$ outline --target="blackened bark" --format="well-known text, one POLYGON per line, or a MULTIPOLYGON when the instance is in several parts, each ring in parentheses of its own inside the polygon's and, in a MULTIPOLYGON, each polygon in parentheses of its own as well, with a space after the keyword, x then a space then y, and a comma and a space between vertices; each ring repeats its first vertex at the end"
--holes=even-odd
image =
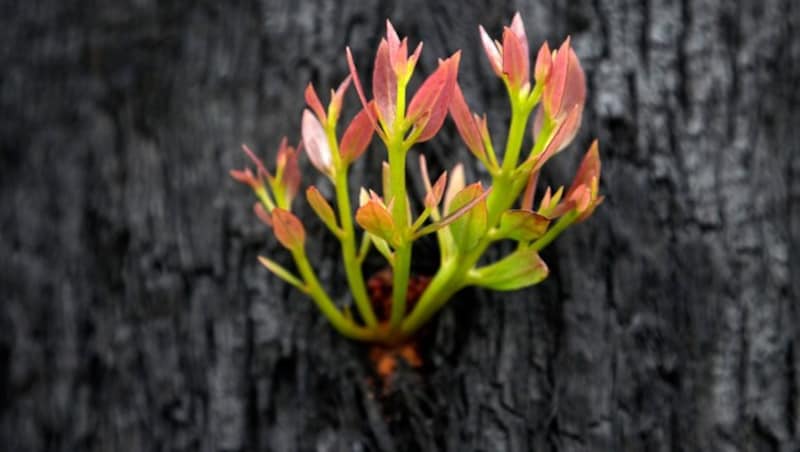
MULTIPOLYGON (((0 232, 0 294, 0 443, 9 451, 425 450, 540 451, 794 451, 800 448, 800 331, 800 108, 800 10, 793 0, 723 0, 535 2, 321 1, 132 1, 104 2, 47 0, 38 2, 6 2, 1 8, 0 232), (589 98, 582 130, 574 145, 546 169, 547 182, 568 183, 580 155, 595 135, 600 139, 607 201, 590 221, 570 231, 544 254, 553 271, 545 285, 507 295, 468 289, 445 309, 429 333, 426 369, 401 372, 387 395, 374 383, 364 347, 337 337, 307 299, 269 275, 256 261, 257 254, 283 255, 249 212, 246 191, 226 177, 227 170, 245 163, 237 148, 242 141, 272 154, 282 134, 298 139, 303 86, 310 80, 324 91, 345 77, 344 46, 350 44, 365 75, 386 16, 403 35, 426 42, 419 70, 430 73, 439 58, 463 48, 461 81, 474 110, 488 112, 495 132, 507 117, 506 100, 479 50, 477 23, 496 33, 516 9, 522 12, 533 48, 546 38, 554 45, 570 33, 588 75, 589 98)), ((344 294, 334 241, 322 237, 311 250, 327 285, 344 294)), ((439 168, 470 158, 448 124, 447 136, 422 148, 439 168)), ((371 184, 382 152, 377 148, 356 167, 356 176, 371 184)), ((307 170, 306 184, 322 180, 307 170)))

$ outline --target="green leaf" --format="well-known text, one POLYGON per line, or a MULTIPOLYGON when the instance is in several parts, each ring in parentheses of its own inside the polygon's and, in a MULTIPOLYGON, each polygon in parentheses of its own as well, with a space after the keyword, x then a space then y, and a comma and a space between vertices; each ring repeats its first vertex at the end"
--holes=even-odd
POLYGON ((477 182, 466 187, 462 190, 454 195, 449 206, 448 214, 459 213, 463 207, 470 206, 470 208, 465 212, 450 225, 450 229, 456 246, 460 251, 466 253, 473 249, 486 234, 488 226, 488 211, 485 200, 485 193, 480 182, 477 182))
POLYGON ((261 264, 277 276, 287 282, 304 292, 308 292, 307 288, 303 282, 289 271, 275 262, 263 256, 259 256, 258 258, 261 264))
POLYGON ((549 225, 550 221, 547 217, 527 210, 507 210, 502 214, 499 226, 496 233, 497 239, 507 238, 519 241, 527 242, 537 239, 545 233, 549 225))
POLYGON ((534 249, 519 249, 493 264, 470 271, 469 280, 474 285, 500 291, 507 291, 519 289, 537 284, 546 278, 549 272, 549 268, 534 249))

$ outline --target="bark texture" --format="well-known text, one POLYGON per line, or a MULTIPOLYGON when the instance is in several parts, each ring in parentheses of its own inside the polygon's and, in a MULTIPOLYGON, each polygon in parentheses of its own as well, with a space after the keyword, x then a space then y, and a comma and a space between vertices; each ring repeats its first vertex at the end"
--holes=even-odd
MULTIPOLYGON (((44 1, 3 3, 0 7, 0 204, 0 442, 7 451, 382 451, 405 450, 496 451, 800 451, 800 72, 800 6, 793 0, 597 0, 529 2, 332 1, 44 1), (298 140, 303 87, 310 80, 324 93, 345 77, 344 46, 351 45, 363 75, 367 74, 386 16, 402 34, 426 42, 419 70, 430 74, 438 58, 463 48, 461 81, 473 109, 490 113, 492 131, 500 131, 508 115, 505 97, 479 48, 478 23, 497 35, 516 9, 522 13, 534 51, 545 38, 556 44, 569 34, 587 72, 589 98, 582 128, 574 145, 546 168, 545 181, 566 184, 592 137, 600 137, 606 202, 589 221, 571 230, 543 254, 552 269, 549 281, 533 289, 502 294, 471 290, 459 294, 430 329, 424 370, 402 370, 386 394, 374 383, 364 347, 337 336, 305 297, 268 274, 255 260, 258 253, 286 258, 250 212, 247 191, 227 178, 227 170, 245 164, 237 146, 244 141, 272 157, 282 134, 298 140)), ((313 256, 325 283, 346 300, 336 244, 308 214, 313 256)), ((438 169, 467 159, 471 180, 482 176, 449 125, 444 137, 422 148, 438 169)), ((356 178, 372 185, 383 153, 377 145, 355 168, 356 178)), ((322 180, 306 163, 305 184, 322 180)))

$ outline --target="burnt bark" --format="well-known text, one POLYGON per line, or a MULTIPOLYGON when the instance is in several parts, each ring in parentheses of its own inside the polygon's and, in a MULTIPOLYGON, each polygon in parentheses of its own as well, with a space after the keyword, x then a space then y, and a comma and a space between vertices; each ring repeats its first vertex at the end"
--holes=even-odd
MULTIPOLYGON (((0 262, 0 443, 8 451, 467 450, 491 451, 800 451, 800 114, 800 9, 792 0, 724 0, 531 2, 321 1, 45 1, 4 3, 0 10, 0 103, 4 115, 0 123, 0 262), (298 140, 303 87, 310 80, 324 93, 347 75, 343 47, 350 45, 365 75, 387 16, 401 33, 426 44, 418 70, 430 74, 439 58, 463 48, 461 83, 474 110, 489 112, 491 129, 500 132, 508 115, 505 97, 479 49, 478 23, 496 34, 516 9, 523 14, 533 49, 546 38, 554 45, 570 34, 587 73, 589 98, 581 132, 572 147, 546 168, 544 181, 567 185, 582 153, 595 135, 600 139, 606 202, 589 221, 565 233, 544 255, 552 271, 546 284, 514 293, 461 292, 428 330, 423 370, 402 369, 385 394, 373 378, 365 347, 337 336, 305 297, 268 274, 256 261, 257 254, 284 255, 250 212, 247 191, 227 178, 227 170, 245 163, 237 148, 243 141, 272 157, 282 134, 298 140)), ((310 219, 314 260, 326 284, 346 300, 336 244, 310 219)), ((441 138, 421 148, 439 169, 465 159, 472 180, 482 176, 449 125, 441 138)), ((355 180, 373 185, 382 152, 377 146, 355 167, 355 180)), ((309 168, 303 183, 322 182, 309 168)))

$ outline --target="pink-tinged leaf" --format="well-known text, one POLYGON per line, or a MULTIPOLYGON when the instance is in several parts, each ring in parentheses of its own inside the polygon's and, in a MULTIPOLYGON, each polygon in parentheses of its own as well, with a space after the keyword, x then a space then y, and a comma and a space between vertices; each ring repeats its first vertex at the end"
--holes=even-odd
POLYGON ((506 238, 518 241, 528 242, 536 239, 540 237, 546 232, 550 222, 550 219, 542 215, 533 212, 529 210, 507 210, 502 214, 497 234, 498 238, 506 238))
POLYGON ((516 12, 512 20, 510 27, 511 31, 515 34, 519 41, 523 49, 523 53, 527 57, 529 50, 528 41, 521 16, 519 12, 516 12))
POLYGON ((329 107, 330 121, 335 124, 338 120, 340 114, 344 96, 352 80, 352 76, 348 75, 341 83, 335 91, 331 90, 331 99, 329 107))
POLYGON ((265 224, 270 227, 272 227, 272 221, 271 216, 266 210, 260 202, 258 202, 253 204, 253 210, 258 219, 265 224))
POLYGON ((503 291, 515 290, 537 284, 546 278, 549 272, 547 266, 535 250, 523 248, 510 254, 499 261, 487 266, 479 268, 475 271, 476 275, 471 279, 476 285, 494 290, 503 291))
POLYGON ((386 137, 380 128, 377 119, 377 108, 374 103, 374 101, 370 102, 367 101, 364 90, 357 72, 352 53, 350 48, 346 47, 346 56, 349 70, 360 101, 361 101, 363 107, 366 111, 373 126, 380 137, 386 141, 386 137))
POLYGON ((305 108, 302 119, 302 135, 305 148, 310 161, 318 170, 327 175, 331 175, 332 166, 332 157, 326 134, 321 124, 315 116, 307 109, 305 108))
POLYGON ((272 215, 273 231, 277 240, 286 248, 292 251, 299 251, 303 249, 305 238, 305 231, 303 226, 299 219, 290 212, 277 207, 272 210, 272 215))
POLYGON ((538 171, 532 171, 529 176, 522 199, 521 204, 521 208, 524 210, 532 211, 533 207, 535 194, 539 173, 538 171))
POLYGON ((338 226, 335 213, 330 205, 315 186, 310 186, 306 191, 306 198, 312 209, 328 228, 334 231, 338 230, 338 226))
POLYGON ((449 107, 449 111, 452 118, 462 139, 470 151, 481 161, 485 161, 485 149, 479 128, 466 102, 459 84, 455 82, 452 98, 449 107))
POLYGON ((276 172, 281 174, 281 183, 286 189, 286 193, 288 197, 287 202, 287 206, 298 192, 301 181, 301 176, 298 161, 298 149, 288 146, 286 137, 284 137, 281 142, 276 159, 277 168, 276 172))
POLYGON ((553 156, 569 145, 576 135, 579 128, 582 114, 582 105, 575 105, 568 113, 566 117, 558 124, 556 129, 553 133, 552 137, 541 154, 537 157, 537 161, 534 167, 534 171, 540 170, 543 165, 553 156))
POLYGON ((560 186, 555 194, 551 194, 551 188, 547 187, 545 194, 540 202, 540 206, 537 213, 552 219, 561 216, 564 212, 555 213, 555 211, 558 206, 564 192, 564 187, 560 186))
POLYGON ((232 178, 238 182, 246 184, 250 186, 254 190, 258 189, 263 186, 263 182, 257 179, 255 175, 250 168, 246 168, 243 170, 230 170, 229 173, 232 178))
POLYGON ((465 186, 465 177, 463 165, 459 163, 450 171, 450 181, 444 197, 444 207, 445 211, 450 211, 451 203, 456 194, 462 190, 465 186))
POLYGON ((535 67, 535 80, 539 83, 545 83, 551 69, 552 61, 552 53, 547 42, 544 42, 538 52, 535 67))
POLYGON ((312 83, 309 83, 305 90, 305 100, 307 104, 312 110, 315 114, 321 123, 327 123, 327 117, 323 106, 314 88, 312 83))
POLYGON ((520 41, 518 36, 510 29, 506 28, 503 34, 503 51, 502 55, 503 61, 503 73, 508 77, 509 83, 513 89, 523 89, 529 85, 530 74, 529 63, 529 57, 527 53, 527 45, 523 45, 520 41))
MULTIPOLYGON (((484 149, 494 149, 491 141, 491 137, 489 133, 488 127, 488 123, 486 113, 481 118, 476 114, 473 115, 475 121, 478 126, 483 144, 484 149)), ((495 163, 492 164, 496 165, 495 163)))
POLYGON ((409 106, 408 117, 414 124, 415 129, 421 127, 422 131, 416 142, 425 142, 434 136, 442 126, 446 117, 456 81, 460 59, 460 50, 453 55, 443 62, 442 62, 434 73, 425 80, 416 93, 409 106))
POLYGON ((357 210, 355 218, 357 223, 366 231, 390 243, 395 243, 395 227, 393 219, 387 208, 383 206, 380 202, 374 199, 371 199, 357 210))
POLYGON ((380 44, 376 55, 372 81, 373 85, 373 94, 377 107, 380 120, 387 130, 391 128, 393 124, 397 107, 397 77, 391 65, 389 47, 388 42, 384 39, 380 44))
POLYGON ((599 154, 599 148, 597 140, 595 140, 585 155, 577 171, 572 184, 566 194, 564 202, 555 207, 552 215, 561 215, 573 209, 577 209, 579 213, 578 221, 583 221, 593 212, 594 208, 602 202, 603 197, 598 195, 598 187, 601 170, 601 164, 599 154))
POLYGON ((444 194, 445 189, 447 181, 447 172, 443 172, 437 180, 431 189, 427 191, 424 202, 426 208, 434 208, 438 206, 444 194))
POLYGON ((406 71, 408 59, 408 41, 405 37, 396 49, 390 48, 390 58, 392 69, 398 79, 406 75, 406 71))
POLYGON ((558 120, 576 105, 580 105, 582 110, 586 95, 585 76, 575 53, 570 46, 570 38, 568 37, 556 53, 550 71, 550 75, 544 87, 544 105, 547 113, 551 118, 558 120))
POLYGON ((257 157, 256 155, 247 145, 243 144, 242 148, 245 153, 251 160, 256 166, 259 177, 263 177, 271 181, 272 176, 263 164, 262 160, 257 157))
POLYGON ((532 125, 532 136, 535 142, 540 138, 539 136, 544 123, 545 117, 544 106, 539 106, 536 111, 532 125))
POLYGON ((498 77, 502 77, 503 73, 503 57, 501 53, 494 42, 483 27, 479 25, 479 29, 481 37, 481 42, 493 70, 498 77))
POLYGON ((373 137, 374 129, 369 118, 369 113, 363 108, 353 119, 346 130, 342 138, 340 145, 340 151, 343 161, 348 164, 354 161, 366 151, 373 137))
POLYGON ((386 23, 386 39, 389 46, 389 50, 394 53, 400 46, 400 40, 398 35, 395 29, 389 20, 387 18, 386 23))
POLYGON ((461 251, 465 253, 473 249, 485 235, 488 227, 488 211, 485 200, 485 193, 480 182, 477 182, 466 187, 454 196, 449 207, 448 216, 453 216, 453 213, 458 212, 463 208, 469 206, 468 210, 461 214, 450 226, 450 230, 452 234, 455 245, 461 251))
POLYGON ((418 61, 423 48, 423 44, 424 43, 420 42, 415 49, 412 55, 408 59, 406 65, 406 69, 408 75, 413 72, 418 61))

